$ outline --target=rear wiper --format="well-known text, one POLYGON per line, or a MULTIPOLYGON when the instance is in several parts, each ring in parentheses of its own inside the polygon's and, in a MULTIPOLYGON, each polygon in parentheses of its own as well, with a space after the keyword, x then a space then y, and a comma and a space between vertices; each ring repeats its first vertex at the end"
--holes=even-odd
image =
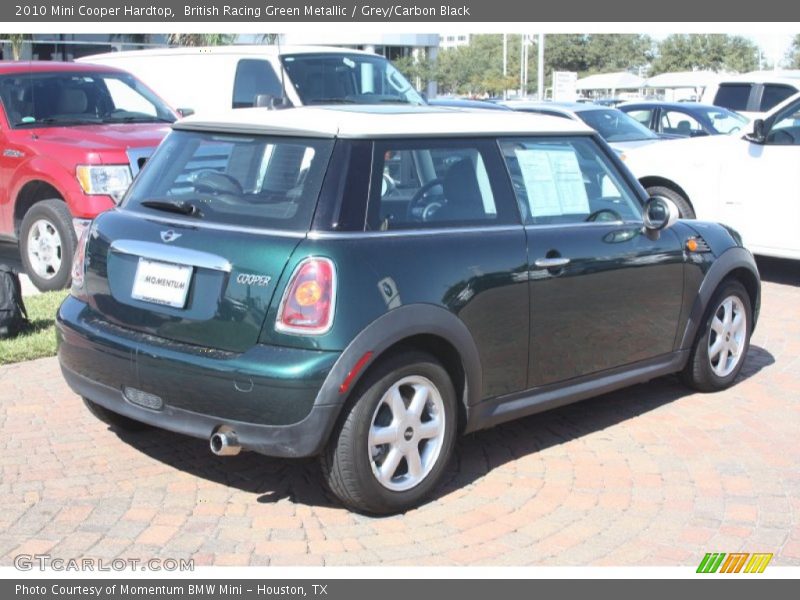
POLYGON ((189 216, 202 217, 202 213, 198 207, 186 201, 172 201, 146 200, 139 203, 143 206, 167 212, 172 212, 189 216))

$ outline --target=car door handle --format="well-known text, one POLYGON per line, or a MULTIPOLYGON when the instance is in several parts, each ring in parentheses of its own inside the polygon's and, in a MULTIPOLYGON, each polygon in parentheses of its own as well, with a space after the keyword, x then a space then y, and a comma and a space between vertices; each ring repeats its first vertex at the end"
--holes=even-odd
POLYGON ((570 263, 570 259, 563 257, 553 257, 551 258, 539 258, 535 260, 534 265, 538 268, 550 269, 559 268, 563 267, 570 263))

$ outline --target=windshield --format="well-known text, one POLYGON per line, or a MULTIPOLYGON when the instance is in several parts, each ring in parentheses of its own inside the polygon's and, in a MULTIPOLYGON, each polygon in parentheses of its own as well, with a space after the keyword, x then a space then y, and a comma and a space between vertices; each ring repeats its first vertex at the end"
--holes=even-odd
POLYGON ((388 61, 382 57, 372 55, 326 53, 322 54, 307 54, 285 55, 281 59, 284 68, 292 82, 303 104, 356 103, 360 104, 377 103, 424 104, 424 101, 403 75, 388 61))
POLYGON ((0 76, 0 96, 10 125, 15 128, 133 122, 173 122, 177 119, 169 107, 133 76, 125 73, 57 72, 43 73, 34 72, 23 74, 0 76))
POLYGON ((136 179, 124 202, 124 207, 147 211, 164 211, 181 214, 206 221, 249 227, 302 231, 309 227, 333 145, 333 140, 262 136, 226 135, 185 131, 173 131, 164 140, 136 179))
POLYGON ((582 110, 576 113, 578 117, 595 130, 608 142, 619 142, 658 139, 656 134, 628 115, 619 110, 613 109, 582 110))
POLYGON ((710 126, 716 133, 723 134, 733 133, 742 129, 743 126, 749 122, 747 118, 739 114, 723 109, 715 108, 711 108, 704 111, 710 126))

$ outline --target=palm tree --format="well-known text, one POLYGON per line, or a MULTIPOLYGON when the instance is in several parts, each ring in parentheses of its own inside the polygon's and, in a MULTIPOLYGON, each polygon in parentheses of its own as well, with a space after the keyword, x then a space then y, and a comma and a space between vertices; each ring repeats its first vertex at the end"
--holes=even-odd
POLYGON ((168 44, 171 46, 211 46, 229 44, 235 39, 235 34, 226 34, 214 33, 210 34, 190 33, 174 33, 168 35, 168 44))
POLYGON ((31 39, 31 34, 0 34, 0 38, 4 38, 11 46, 13 60, 20 60, 25 42, 31 39))

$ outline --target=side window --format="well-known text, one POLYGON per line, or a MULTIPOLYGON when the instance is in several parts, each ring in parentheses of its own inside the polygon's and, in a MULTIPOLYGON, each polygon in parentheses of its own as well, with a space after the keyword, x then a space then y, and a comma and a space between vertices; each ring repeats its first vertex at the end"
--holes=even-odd
POLYGON ((733 84, 721 84, 717 92, 713 104, 736 111, 746 111, 751 90, 752 85, 748 83, 737 83, 733 84))
POLYGON ((797 92, 798 90, 787 85, 765 84, 763 90, 760 105, 760 111, 768 111, 797 92))
POLYGON ((800 145, 800 108, 796 104, 794 108, 790 109, 787 114, 781 116, 770 130, 767 136, 766 143, 770 145, 800 145))
POLYGON ((257 95, 270 95, 279 99, 282 95, 282 88, 280 80, 269 62, 261 59, 241 59, 237 65, 234 83, 232 106, 234 108, 252 107, 256 105, 257 95))
POLYGON ((662 112, 661 121, 662 132, 665 133, 680 135, 686 137, 703 133, 703 128, 699 122, 692 116, 683 112, 672 110, 662 112))
POLYGON ((514 189, 528 224, 562 224, 598 221, 638 221, 642 218, 640 205, 634 194, 627 186, 614 166, 590 137, 571 137, 567 138, 537 138, 504 140, 501 144, 504 158, 513 183, 514 189))
POLYGON ((635 110, 625 111, 628 115, 646 127, 650 127, 651 120, 652 116, 652 109, 637 109, 635 110))
POLYGON ((381 231, 433 227, 451 227, 507 224, 520 221, 512 198, 503 198, 499 182, 505 177, 496 144, 487 140, 423 140, 418 141, 376 142, 374 151, 368 215, 368 229, 381 231))

